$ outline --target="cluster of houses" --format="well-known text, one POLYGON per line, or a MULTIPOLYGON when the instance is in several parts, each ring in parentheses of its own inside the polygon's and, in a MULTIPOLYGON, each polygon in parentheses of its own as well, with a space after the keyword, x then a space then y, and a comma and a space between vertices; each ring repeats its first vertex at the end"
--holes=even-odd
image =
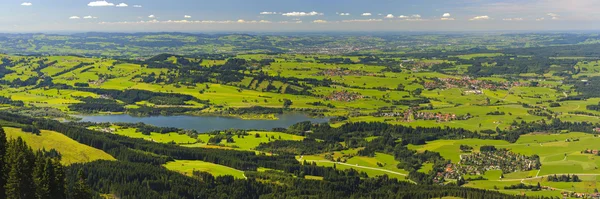
POLYGON ((457 115, 453 113, 443 113, 423 112, 419 112, 412 108, 402 112, 379 113, 375 116, 384 117, 397 117, 399 121, 407 122, 411 122, 415 120, 434 120, 437 122, 447 122, 457 120, 466 120, 471 118, 471 115, 457 115))
POLYGON ((409 65, 413 67, 410 69, 414 72, 418 72, 423 70, 424 69, 429 68, 433 65, 437 63, 433 62, 414 62, 414 60, 412 60, 409 62, 413 64, 409 65))
POLYGON ((581 152, 585 154, 590 154, 599 155, 599 150, 595 150, 587 149, 581 152))
POLYGON ((586 193, 568 192, 561 192, 563 198, 578 198, 595 199, 600 199, 600 193, 592 193, 594 194, 586 193))
POLYGON ((315 74, 317 76, 360 76, 365 75, 367 74, 363 71, 353 70, 333 69, 328 69, 324 70, 315 74))
POLYGON ((113 133, 117 130, 114 128, 105 127, 102 127, 98 128, 94 129, 94 130, 106 133, 113 133))
MULTIPOLYGON (((419 120, 417 119, 426 120, 435 120, 439 122, 446 122, 459 119, 456 114, 444 113, 440 113, 422 112, 418 112, 414 114, 414 119, 419 120)), ((462 118, 460 119, 464 119, 466 118, 462 118)))
POLYGON ((500 170, 504 173, 509 173, 523 171, 528 171, 538 169, 542 166, 538 157, 534 156, 527 156, 515 153, 512 152, 506 149, 500 149, 493 151, 489 151, 478 153, 460 155, 460 162, 457 164, 447 164, 445 171, 438 174, 448 179, 457 179, 464 175, 483 175, 486 171, 493 170, 500 170))
POLYGON ((465 88, 474 90, 487 89, 501 89, 506 90, 512 87, 526 86, 529 84, 522 82, 508 82, 510 81, 502 82, 496 82, 480 80, 474 79, 470 77, 466 76, 461 78, 439 78, 434 81, 430 82, 425 82, 424 87, 427 89, 438 89, 461 88, 465 88))
POLYGON ((361 95, 360 94, 355 92, 341 91, 335 91, 330 94, 330 95, 325 97, 326 100, 337 101, 341 101, 348 102, 357 100, 362 99, 365 97, 361 95))

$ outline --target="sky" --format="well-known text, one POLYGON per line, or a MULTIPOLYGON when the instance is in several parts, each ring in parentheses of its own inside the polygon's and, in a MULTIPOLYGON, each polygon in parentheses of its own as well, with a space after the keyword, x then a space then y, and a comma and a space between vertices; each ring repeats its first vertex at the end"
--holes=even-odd
POLYGON ((284 32, 357 31, 468 31, 536 31, 559 30, 565 31, 586 30, 600 30, 600 0, 167 0, 4 0, 0 0, 0 32, 85 32, 92 31, 115 32, 148 32, 167 31, 190 32, 222 32, 233 31, 256 32, 284 32))

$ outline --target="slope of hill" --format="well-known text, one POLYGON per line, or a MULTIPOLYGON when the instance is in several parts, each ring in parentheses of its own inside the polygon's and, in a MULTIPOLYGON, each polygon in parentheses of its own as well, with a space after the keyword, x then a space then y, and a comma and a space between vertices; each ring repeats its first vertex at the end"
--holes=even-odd
POLYGON ((61 163, 68 165, 76 163, 84 163, 99 160, 115 160, 115 158, 103 151, 86 145, 81 144, 62 134, 52 131, 42 130, 40 136, 33 134, 24 132, 20 129, 16 128, 4 127, 8 139, 14 139, 17 137, 21 137, 30 146, 35 150, 41 149, 43 148, 47 150, 54 149, 58 151, 62 156, 61 163))

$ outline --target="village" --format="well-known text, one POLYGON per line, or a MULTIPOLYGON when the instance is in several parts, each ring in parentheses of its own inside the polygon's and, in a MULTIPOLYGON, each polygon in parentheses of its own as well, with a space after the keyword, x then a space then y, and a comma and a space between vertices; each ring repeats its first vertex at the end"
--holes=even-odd
POLYGON ((325 97, 326 100, 337 101, 349 102, 361 99, 362 99, 365 97, 356 92, 340 91, 335 91, 330 94, 330 95, 325 97))
POLYGON ((432 80, 434 81, 424 83, 424 87, 431 90, 434 89, 441 89, 460 88, 464 88, 474 90, 487 89, 494 90, 499 89, 503 90, 507 90, 513 87, 528 86, 528 83, 520 82, 516 81, 512 82, 508 81, 500 83, 496 82, 481 80, 474 79, 468 76, 460 78, 436 78, 432 80))
POLYGON ((458 120, 467 120, 473 117, 469 114, 465 115, 457 115, 453 113, 444 113, 422 112, 418 111, 418 108, 411 108, 403 112, 378 113, 374 116, 381 117, 397 117, 397 121, 408 122, 412 122, 418 120, 434 120, 437 122, 446 122, 458 120))
POLYGON ((326 69, 322 71, 315 74, 315 76, 357 76, 361 76, 365 75, 374 76, 374 74, 367 74, 363 71, 355 70, 351 70, 343 69, 337 68, 339 69, 326 69))
POLYGON ((445 171, 438 174, 448 179, 457 179, 464 175, 483 175, 486 171, 495 170, 501 170, 504 174, 521 171, 528 171, 538 169, 542 166, 538 156, 526 156, 512 152, 507 149, 496 149, 498 150, 484 151, 479 153, 465 154, 460 155, 460 162, 457 164, 447 164, 445 171))

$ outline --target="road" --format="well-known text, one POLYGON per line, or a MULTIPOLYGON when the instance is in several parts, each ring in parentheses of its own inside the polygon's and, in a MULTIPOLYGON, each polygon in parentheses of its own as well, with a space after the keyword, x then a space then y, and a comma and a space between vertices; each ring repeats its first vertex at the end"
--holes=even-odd
POLYGON ((306 161, 313 162, 321 162, 338 164, 353 167, 367 169, 380 171, 392 174, 404 176, 408 176, 405 174, 401 173, 385 169, 378 168, 372 167, 362 166, 354 164, 350 164, 338 162, 335 162, 327 160, 308 160, 306 161))

